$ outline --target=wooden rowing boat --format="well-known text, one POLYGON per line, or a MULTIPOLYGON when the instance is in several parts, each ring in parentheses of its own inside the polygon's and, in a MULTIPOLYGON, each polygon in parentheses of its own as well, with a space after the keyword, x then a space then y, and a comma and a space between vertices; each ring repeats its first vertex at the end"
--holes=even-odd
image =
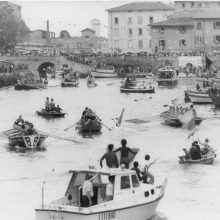
POLYGON ((80 133, 100 133, 102 128, 102 125, 100 120, 96 118, 92 120, 90 119, 86 120, 82 119, 77 123, 76 128, 79 132, 80 133))
POLYGON ((55 111, 47 111, 44 109, 39 110, 41 111, 36 111, 37 115, 40 116, 47 118, 60 118, 66 116, 64 115, 68 113, 64 113, 55 111))
POLYGON ((155 91, 154 87, 131 87, 127 88, 122 86, 121 88, 120 86, 120 91, 123 93, 155 93, 155 91))

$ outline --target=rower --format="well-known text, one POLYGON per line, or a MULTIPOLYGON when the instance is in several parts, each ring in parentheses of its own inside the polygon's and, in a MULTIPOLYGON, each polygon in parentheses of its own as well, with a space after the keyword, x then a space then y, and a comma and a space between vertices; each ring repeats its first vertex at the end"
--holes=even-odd
POLYGON ((201 151, 197 141, 194 141, 192 144, 192 145, 190 149, 190 155, 192 160, 199 160, 203 157, 201 155, 201 151))
POLYGON ((19 117, 15 122, 14 124, 20 126, 22 126, 24 124, 24 120, 22 119, 22 115, 19 115, 19 117))
POLYGON ((204 142, 204 143, 199 140, 198 139, 199 143, 204 147, 201 149, 202 154, 204 155, 211 151, 213 151, 213 149, 209 144, 209 140, 207 137, 204 142))
POLYGON ((62 110, 58 104, 57 107, 56 106, 55 110, 60 113, 62 110))

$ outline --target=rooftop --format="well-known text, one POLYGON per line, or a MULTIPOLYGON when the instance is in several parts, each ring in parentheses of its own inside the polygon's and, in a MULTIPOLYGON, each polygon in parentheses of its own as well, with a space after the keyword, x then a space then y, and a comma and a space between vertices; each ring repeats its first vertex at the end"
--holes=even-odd
POLYGON ((146 11, 163 10, 175 10, 172 7, 164 3, 160 2, 135 2, 127 4, 117 7, 106 10, 109 12, 117 12, 134 11, 146 11))
POLYGON ((96 170, 97 169, 91 169, 87 168, 89 169, 74 170, 70 170, 69 173, 76 173, 74 172, 81 173, 88 173, 95 174, 108 175, 112 176, 110 175, 115 175, 128 174, 135 173, 135 171, 127 169, 115 168, 104 168, 96 170))
POLYGON ((81 32, 87 31, 91 31, 91 32, 95 33, 95 31, 89 28, 84 28, 86 29, 81 30, 81 32))
POLYGON ((153 23, 149 26, 155 27, 164 26, 193 26, 193 19, 191 18, 173 18, 165 21, 153 23))

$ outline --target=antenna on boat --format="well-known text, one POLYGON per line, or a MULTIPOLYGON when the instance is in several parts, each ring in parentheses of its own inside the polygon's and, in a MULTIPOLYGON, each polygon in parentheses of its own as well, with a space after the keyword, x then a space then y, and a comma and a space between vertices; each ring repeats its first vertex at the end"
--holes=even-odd
MULTIPOLYGON (((42 184, 42 208, 44 208, 44 187, 46 183, 46 180, 44 180, 42 184)), ((52 171, 53 173, 55 169, 53 167, 52 171)), ((48 180, 51 175, 49 175, 47 179, 48 180)))

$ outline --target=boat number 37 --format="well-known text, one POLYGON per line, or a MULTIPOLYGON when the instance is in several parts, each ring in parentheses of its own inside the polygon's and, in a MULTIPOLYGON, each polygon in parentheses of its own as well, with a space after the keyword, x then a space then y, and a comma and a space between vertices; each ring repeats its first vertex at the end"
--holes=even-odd
POLYGON ((99 216, 99 220, 106 220, 115 219, 116 217, 116 212, 114 211, 110 212, 100 213, 99 216))

